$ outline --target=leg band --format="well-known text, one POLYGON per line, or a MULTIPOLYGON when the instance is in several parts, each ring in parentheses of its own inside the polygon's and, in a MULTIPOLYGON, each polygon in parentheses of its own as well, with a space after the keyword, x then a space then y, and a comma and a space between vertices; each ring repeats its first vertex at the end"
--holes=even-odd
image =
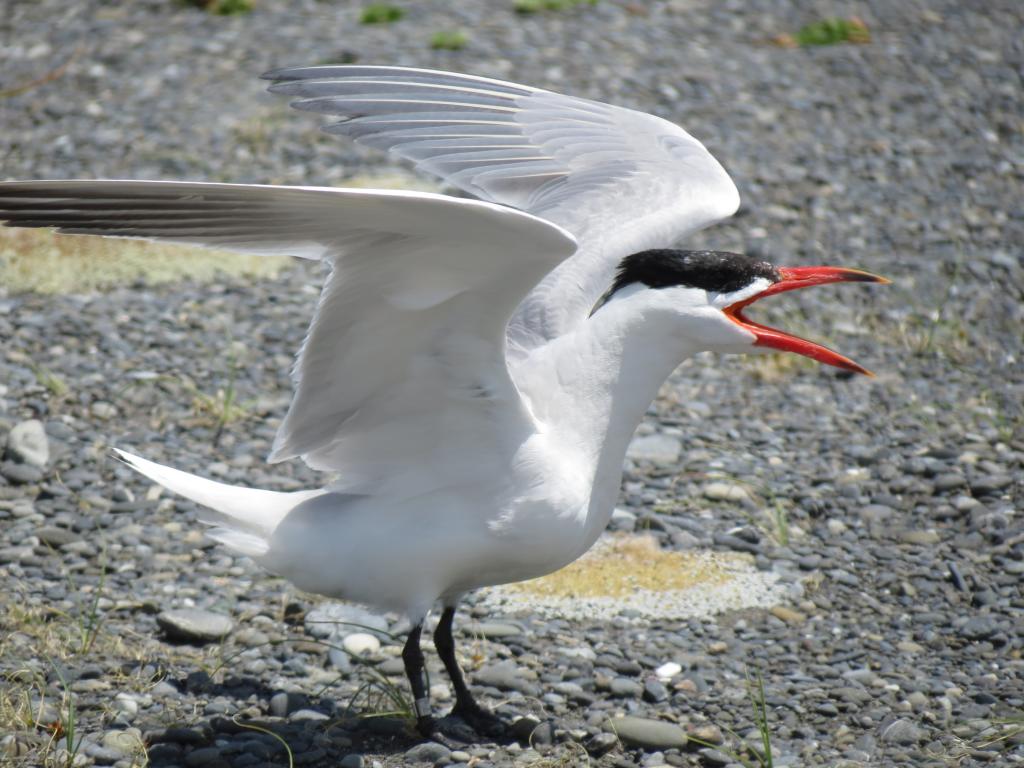
POLYGON ((414 713, 417 717, 426 717, 432 714, 431 706, 429 697, 423 697, 415 700, 413 705, 414 713))

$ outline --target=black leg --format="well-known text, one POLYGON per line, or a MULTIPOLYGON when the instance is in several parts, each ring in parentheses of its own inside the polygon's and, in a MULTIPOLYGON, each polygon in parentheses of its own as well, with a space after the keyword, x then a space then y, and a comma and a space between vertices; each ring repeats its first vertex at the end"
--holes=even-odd
POLYGON ((455 713, 459 714, 459 710, 472 709, 479 709, 469 689, 455 655, 455 648, 452 633, 452 627, 455 611, 455 607, 445 607, 434 633, 434 642, 436 650, 446 669, 451 680, 456 697, 455 713))
POLYGON ((455 611, 455 607, 445 607, 434 633, 434 645, 451 679, 457 702, 451 713, 463 719, 478 732, 488 735, 496 735, 506 730, 504 723, 493 714, 479 705, 472 695, 456 658, 452 627, 455 611))
POLYGON ((416 727, 420 734, 427 737, 432 737, 436 729, 432 715, 424 668, 424 658, 420 645, 422 629, 422 621, 411 629, 402 653, 405 670, 411 686, 414 700, 413 708, 417 721, 416 727))

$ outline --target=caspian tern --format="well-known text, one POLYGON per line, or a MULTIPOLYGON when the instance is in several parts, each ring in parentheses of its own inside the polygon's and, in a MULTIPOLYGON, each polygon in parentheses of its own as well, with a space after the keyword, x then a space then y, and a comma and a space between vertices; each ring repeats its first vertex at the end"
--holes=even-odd
POLYGON ((541 576, 573 562, 593 545, 613 514, 627 443, 659 387, 681 362, 704 349, 728 354, 786 350, 856 373, 868 371, 831 349, 749 320, 743 312, 753 301, 788 290, 836 282, 887 282, 871 274, 841 267, 782 267, 738 254, 671 249, 673 242, 736 212, 740 199, 731 178, 700 142, 670 122, 648 114, 494 79, 405 67, 353 65, 281 69, 267 74, 273 92, 298 98, 291 106, 342 118, 324 129, 393 153, 480 199, 472 200, 419 192, 154 181, 19 181, 0 184, 0 218, 10 226, 186 243, 258 254, 285 254, 328 261, 332 269, 294 370, 296 393, 268 457, 272 463, 296 458, 338 477, 320 490, 286 493, 227 486, 117 451, 121 459, 151 480, 202 505, 211 536, 310 592, 404 612, 413 623, 403 654, 421 734, 437 734, 425 683, 420 639, 424 618, 438 600, 443 609, 433 640, 456 690, 455 714, 481 729, 494 717, 476 705, 456 660, 451 625, 459 598, 469 590, 541 576))

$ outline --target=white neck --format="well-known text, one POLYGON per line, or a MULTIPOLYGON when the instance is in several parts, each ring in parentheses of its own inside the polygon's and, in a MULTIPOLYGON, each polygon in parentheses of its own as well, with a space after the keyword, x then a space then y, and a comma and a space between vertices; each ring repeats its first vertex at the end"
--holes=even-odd
POLYGON ((633 433, 664 381, 682 361, 698 351, 679 331, 678 318, 659 312, 638 312, 625 301, 613 301, 571 331, 539 348, 512 371, 514 378, 537 420, 568 450, 583 452, 583 465, 591 470, 593 490, 587 515, 588 538, 591 543, 606 526, 618 495, 623 460, 633 433))

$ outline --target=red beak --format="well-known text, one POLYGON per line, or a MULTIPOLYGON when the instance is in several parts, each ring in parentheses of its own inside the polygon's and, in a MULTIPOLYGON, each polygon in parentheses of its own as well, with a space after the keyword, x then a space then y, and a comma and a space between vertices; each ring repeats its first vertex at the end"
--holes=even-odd
POLYGON ((889 280, 860 270, 823 266, 783 268, 778 269, 781 279, 760 293, 726 307, 724 311, 730 318, 757 337, 755 345, 799 354, 833 366, 857 373, 873 376, 871 372, 844 356, 821 345, 748 320, 743 314, 743 309, 758 300, 767 296, 810 286, 841 282, 861 282, 887 284, 889 280))

